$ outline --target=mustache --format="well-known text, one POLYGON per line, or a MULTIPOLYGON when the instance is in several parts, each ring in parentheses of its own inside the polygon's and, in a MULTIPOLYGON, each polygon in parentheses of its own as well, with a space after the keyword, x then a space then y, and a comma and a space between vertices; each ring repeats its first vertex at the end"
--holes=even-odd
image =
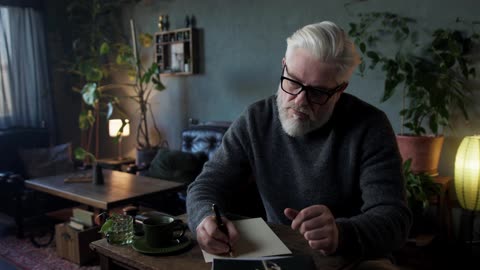
POLYGON ((303 113, 310 115, 311 115, 312 112, 311 111, 308 107, 304 106, 298 106, 294 104, 288 104, 286 107, 286 109, 290 108, 300 112, 303 113))

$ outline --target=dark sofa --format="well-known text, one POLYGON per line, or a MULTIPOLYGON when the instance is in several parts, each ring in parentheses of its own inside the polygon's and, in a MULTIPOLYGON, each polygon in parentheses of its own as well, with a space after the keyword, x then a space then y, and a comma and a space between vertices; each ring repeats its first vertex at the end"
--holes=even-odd
POLYGON ((0 129, 0 212, 4 213, 15 218, 17 233, 17 237, 23 237, 23 220, 27 218, 42 214, 46 211, 54 210, 71 205, 68 201, 55 197, 25 189, 24 184, 24 180, 29 178, 24 163, 19 154, 19 150, 24 149, 45 148, 51 146, 49 133, 46 128, 29 128, 13 127, 15 128, 0 129))
POLYGON ((24 198, 23 178, 26 176, 22 160, 20 158, 18 150, 22 148, 26 149, 31 148, 47 147, 49 144, 49 134, 47 129, 43 128, 14 128, 0 129, 0 211, 15 218, 17 226, 17 236, 23 236, 23 213, 21 200, 24 198))

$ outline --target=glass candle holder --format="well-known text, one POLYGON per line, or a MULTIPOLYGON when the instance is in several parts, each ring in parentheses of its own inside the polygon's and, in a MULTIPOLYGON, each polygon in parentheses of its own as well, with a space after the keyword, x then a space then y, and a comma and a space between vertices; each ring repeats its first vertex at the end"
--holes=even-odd
POLYGON ((133 224, 133 220, 132 216, 124 215, 115 215, 109 218, 112 220, 112 226, 107 235, 107 240, 110 244, 119 245, 127 245, 133 242, 134 233, 133 224))

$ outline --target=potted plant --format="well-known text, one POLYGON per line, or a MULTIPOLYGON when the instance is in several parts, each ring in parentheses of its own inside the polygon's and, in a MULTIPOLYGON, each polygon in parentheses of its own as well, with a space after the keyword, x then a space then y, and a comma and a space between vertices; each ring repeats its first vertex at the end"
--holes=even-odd
MULTIPOLYGON (((99 153, 99 125, 102 115, 108 120, 114 112, 124 119, 129 117, 120 106, 120 98, 118 90, 128 88, 127 93, 124 97, 138 103, 138 113, 140 117, 137 128, 136 138, 137 144, 137 164, 147 163, 152 159, 160 145, 167 145, 166 140, 159 143, 153 143, 150 133, 150 126, 160 136, 149 100, 153 90, 160 91, 166 89, 160 80, 159 71, 155 63, 145 67, 138 55, 139 53, 132 22, 132 39, 134 40, 133 49, 123 41, 117 42, 122 36, 118 30, 115 15, 124 4, 132 2, 131 0, 112 1, 84 0, 76 0, 68 4, 67 11, 72 27, 73 42, 71 59, 64 64, 64 70, 74 75, 75 80, 82 86, 73 87, 74 91, 80 93, 83 101, 79 119, 79 126, 82 131, 81 147, 87 151, 92 151, 97 157, 99 153), (114 82, 112 75, 124 71, 132 81, 119 83, 114 82), (101 31, 107 27, 113 31, 101 31)), ((150 47, 152 43, 152 36, 147 34, 139 35, 140 44, 144 47, 150 47)), ((126 125, 124 121, 122 128, 126 125)))
MULTIPOLYGON (((138 106, 135 114, 140 116, 138 123, 136 136, 137 148, 137 164, 148 163, 155 155, 160 145, 168 145, 165 140, 158 143, 153 142, 151 136, 151 127, 161 138, 149 101, 153 91, 161 91, 166 89, 160 80, 160 75, 156 63, 152 63, 148 66, 144 66, 139 55, 138 47, 133 29, 133 22, 131 22, 132 30, 133 48, 124 42, 113 42, 119 35, 108 35, 101 32, 99 28, 115 10, 128 0, 121 1, 117 3, 104 4, 96 1, 85 1, 78 0, 70 4, 68 9, 73 20, 81 15, 89 19, 76 23, 80 28, 88 31, 78 31, 78 37, 75 41, 74 61, 67 63, 69 72, 76 75, 83 86, 73 88, 82 95, 83 104, 79 119, 79 126, 81 130, 87 132, 87 138, 82 138, 81 148, 94 153, 98 156, 99 120, 103 114, 108 120, 114 112, 124 118, 128 118, 126 113, 120 106, 120 98, 127 98, 135 102, 138 106), (112 74, 123 73, 127 74, 130 81, 126 82, 115 82, 112 78, 112 74), (118 94, 120 89, 126 89, 126 94, 122 96, 118 94), (95 151, 91 150, 91 145, 95 143, 95 151)), ((152 36, 147 34, 140 34, 139 40, 142 47, 150 47, 152 43, 152 36)), ((121 128, 125 126, 125 121, 121 128)))
POLYGON ((115 108, 120 111, 118 98, 108 92, 105 86, 109 83, 112 66, 109 60, 115 53, 111 48, 115 45, 113 41, 122 35, 116 21, 122 6, 132 0, 111 1, 87 0, 76 0, 68 2, 65 7, 69 21, 67 37, 71 37, 71 45, 67 59, 63 61, 61 70, 73 75, 73 90, 81 94, 83 103, 78 119, 79 127, 81 131, 81 147, 99 156, 99 128, 100 120, 105 116, 108 120, 115 108), (106 27, 110 31, 103 31, 106 27))
POLYGON ((440 184, 436 183, 431 176, 425 173, 414 173, 411 169, 412 159, 407 159, 403 164, 403 172, 405 180, 406 193, 408 206, 413 214, 414 225, 411 230, 411 234, 414 235, 425 230, 424 225, 428 223, 425 216, 429 203, 431 197, 439 195, 441 188, 440 184))
POLYGON ((457 30, 438 29, 424 42, 420 44, 415 20, 407 17, 402 17, 392 13, 373 12, 360 15, 360 23, 351 23, 349 34, 353 37, 361 52, 363 60, 359 67, 360 75, 364 75, 367 68, 371 70, 379 69, 385 73, 384 92, 380 102, 388 101, 395 93, 398 88, 402 88, 402 110, 399 112, 402 118, 402 129, 397 139, 402 156, 404 160, 413 159, 411 167, 414 172, 425 172, 433 175, 437 173, 438 163, 443 143, 443 137, 439 132, 441 128, 449 125, 452 110, 460 110, 463 114, 464 118, 468 120, 466 105, 473 91, 466 82, 476 75, 475 68, 471 66, 468 55, 473 46, 473 41, 480 37, 475 33, 463 33, 457 30), (383 45, 387 44, 392 46, 393 50, 382 50, 376 46, 381 41, 383 45), (410 133, 403 132, 404 126, 409 129, 410 133), (426 126, 431 131, 427 132, 426 126))
MULTIPOLYGON (((166 89, 160 78, 160 71, 157 64, 153 62, 147 67, 142 63, 138 48, 133 21, 131 19, 132 38, 133 48, 128 45, 123 44, 119 46, 118 54, 115 62, 128 74, 132 82, 126 83, 113 84, 112 87, 125 87, 129 88, 129 93, 126 97, 137 103, 138 107, 136 112, 140 117, 137 127, 136 139, 137 145, 137 150, 136 165, 148 165, 154 157, 160 146, 168 146, 167 140, 163 140, 158 143, 154 143, 150 135, 150 127, 152 127, 160 139, 161 135, 156 123, 155 117, 149 100, 154 91, 162 91, 166 89), (149 117, 151 120, 151 126, 148 122, 149 117)), ((138 41, 143 48, 149 48, 153 43, 153 37, 149 34, 143 33, 139 35, 138 41)))

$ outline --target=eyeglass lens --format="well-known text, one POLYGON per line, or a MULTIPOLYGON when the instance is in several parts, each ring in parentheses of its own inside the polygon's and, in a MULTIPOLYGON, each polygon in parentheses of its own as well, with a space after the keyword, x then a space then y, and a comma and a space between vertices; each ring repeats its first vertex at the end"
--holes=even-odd
MULTIPOLYGON (((308 89, 305 89, 307 96, 307 97, 311 102, 315 103, 322 104, 326 103, 329 98, 329 95, 320 91, 312 89, 306 88, 308 89)), ((303 85, 300 84, 296 82, 286 79, 282 79, 282 83, 281 85, 283 90, 290 94, 295 95, 299 94, 301 92, 303 85)))

